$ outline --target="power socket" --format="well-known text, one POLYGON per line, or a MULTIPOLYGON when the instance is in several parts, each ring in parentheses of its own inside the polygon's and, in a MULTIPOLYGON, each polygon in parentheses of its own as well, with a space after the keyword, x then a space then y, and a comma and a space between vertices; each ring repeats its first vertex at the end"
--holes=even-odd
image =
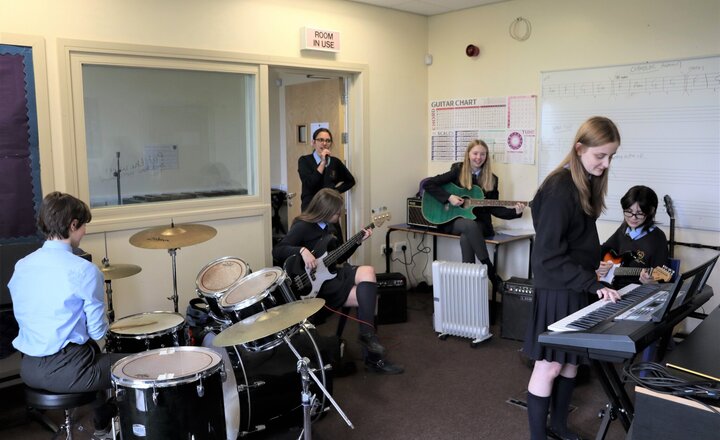
POLYGON ((406 241, 401 241, 393 243, 393 248, 394 252, 401 253, 403 253, 403 247, 405 247, 405 251, 407 251, 408 247, 408 245, 406 241))
MULTIPOLYGON (((387 249, 385 244, 382 244, 381 247, 381 255, 384 256, 386 255, 386 251, 389 250, 387 249)), ((393 252, 393 248, 392 245, 389 249, 390 254, 391 253, 393 252)))

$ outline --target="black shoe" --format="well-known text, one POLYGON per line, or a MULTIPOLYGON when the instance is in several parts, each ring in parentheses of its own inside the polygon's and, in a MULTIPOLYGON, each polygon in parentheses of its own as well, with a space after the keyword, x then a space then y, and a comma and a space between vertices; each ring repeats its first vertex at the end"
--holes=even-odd
POLYGON ((581 436, 576 433, 569 431, 564 432, 566 433, 561 434, 549 426, 547 426, 546 428, 547 438, 554 440, 583 440, 581 436))
POLYGON ((360 344, 370 353, 378 355, 383 355, 386 349, 380 344, 376 334, 370 333, 366 334, 360 334, 359 339, 360 344))
POLYGON ((380 374, 394 375, 403 373, 404 369, 402 366, 393 364, 385 360, 380 360, 375 362, 365 359, 365 366, 367 370, 380 374))

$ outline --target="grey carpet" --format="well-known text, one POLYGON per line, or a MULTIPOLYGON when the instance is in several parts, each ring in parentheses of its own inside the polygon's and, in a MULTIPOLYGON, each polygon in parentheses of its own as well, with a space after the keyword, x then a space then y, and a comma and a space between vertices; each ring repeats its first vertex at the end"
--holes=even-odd
MULTIPOLYGON (((343 335, 347 342, 346 359, 354 360, 358 370, 355 374, 335 379, 333 396, 355 426, 350 429, 334 409, 313 424, 313 438, 318 440, 395 439, 528 439, 526 412, 522 407, 507 402, 512 399, 520 402, 524 400, 530 369, 519 352, 521 342, 500 338, 499 325, 492 326, 493 337, 474 348, 470 348, 470 339, 451 337, 443 341, 438 339, 432 324, 433 303, 431 294, 410 292, 408 296, 408 322, 381 326, 379 332, 382 342, 389 350, 390 360, 405 365, 406 373, 396 376, 384 376, 364 371, 356 341, 357 325, 349 322, 343 335)), ((0 389, 0 436, 5 440, 50 439, 51 433, 24 415, 21 387, 0 389)), ((569 423, 587 438, 594 438, 600 423, 598 413, 607 402, 598 380, 591 376, 588 382, 576 388, 572 405, 577 408, 570 414, 569 423)), ((251 439, 293 439, 299 437, 300 429, 294 428, 273 430, 245 437, 251 439)), ((625 439, 625 433, 618 420, 611 424, 607 440, 625 439)), ((84 429, 92 426, 89 408, 81 408, 77 414, 84 429)), ((334 334, 337 318, 331 318, 318 328, 321 334, 334 334)), ((86 429, 75 437, 81 439, 90 438, 86 429)), ((51 418, 60 421, 60 413, 50 413, 51 418)))

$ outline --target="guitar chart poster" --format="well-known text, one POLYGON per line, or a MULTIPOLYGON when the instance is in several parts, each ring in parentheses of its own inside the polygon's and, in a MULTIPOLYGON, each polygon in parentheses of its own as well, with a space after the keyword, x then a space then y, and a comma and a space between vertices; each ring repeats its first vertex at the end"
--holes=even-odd
POLYGON ((430 101, 430 125, 431 129, 430 156, 432 161, 443 161, 454 162, 463 160, 465 151, 470 141, 480 139, 487 143, 493 160, 497 163, 511 163, 534 164, 536 137, 536 118, 537 96, 533 95, 487 98, 462 98, 430 101))

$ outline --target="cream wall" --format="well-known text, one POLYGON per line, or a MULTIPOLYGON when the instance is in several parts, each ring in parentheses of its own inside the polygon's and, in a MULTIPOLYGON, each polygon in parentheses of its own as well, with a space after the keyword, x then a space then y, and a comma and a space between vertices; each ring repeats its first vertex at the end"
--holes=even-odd
MULTIPOLYGON (((427 19, 420 16, 337 0, 209 0, 98 1, 94 0, 28 1, 0 0, 0 35, 21 34, 41 37, 46 44, 54 187, 45 190, 65 190, 72 164, 66 139, 63 101, 58 42, 66 39, 215 51, 236 54, 271 64, 331 69, 342 64, 363 66, 365 74, 355 86, 357 109, 350 124, 356 131, 356 176, 360 176, 359 205, 370 207, 386 205, 404 218, 404 199, 428 164, 422 159, 403 163, 410 153, 422 154, 426 138, 427 69, 423 62, 427 47, 427 19), (300 53, 300 29, 305 26, 334 30, 341 32, 341 51, 337 54, 300 53)), ((214 226, 219 234, 210 241, 177 251, 178 290, 181 311, 195 294, 195 280, 200 269, 214 259, 228 255, 242 257, 256 270, 270 265, 269 150, 269 129, 276 130, 277 107, 261 108, 272 122, 265 121, 262 143, 263 204, 244 211, 242 217, 214 220, 209 216, 176 217, 174 222, 195 221, 214 226)), ((136 249, 127 242, 134 233, 156 224, 135 223, 132 228, 107 232, 108 254, 112 263, 133 263, 144 268, 140 274, 113 282, 113 299, 116 317, 153 310, 170 310, 173 304, 165 298, 172 293, 171 258, 165 250, 136 249)), ((105 254, 104 234, 92 230, 92 222, 82 245, 98 263, 105 254)), ((361 248, 380 263, 380 252, 370 252, 372 248, 380 248, 383 234, 377 234, 372 243, 361 248)), ((366 213, 357 213, 358 218, 368 219, 366 213)))
MULTIPOLYGON (((540 71, 591 67, 715 55, 720 55, 720 2, 716 0, 679 1, 673 0, 514 0, 429 18, 429 51, 435 59, 428 72, 428 101, 445 98, 499 96, 522 94, 540 94, 540 71), (520 15, 532 22, 532 34, 528 40, 520 43, 509 36, 508 26, 520 15), (463 49, 470 43, 479 46, 481 53, 477 58, 467 58, 463 49)), ((530 199, 537 187, 538 166, 513 164, 495 166, 500 183, 501 198, 513 200, 530 199)), ((677 229, 676 241, 702 243, 716 246, 720 245, 720 232, 677 229)), ((675 248, 685 270, 714 255, 713 251, 680 247, 675 248)), ((601 241, 617 229, 617 223, 599 222, 601 241)), ((521 221, 516 220, 506 225, 513 228, 531 228, 531 215, 528 211, 521 221)), ((429 175, 447 170, 447 164, 428 163, 429 175)), ((716 268, 709 283, 720 291, 720 269, 716 268)), ((719 293, 711 300, 714 305, 720 304, 719 293)), ((668 234, 668 226, 662 227, 668 234)))

